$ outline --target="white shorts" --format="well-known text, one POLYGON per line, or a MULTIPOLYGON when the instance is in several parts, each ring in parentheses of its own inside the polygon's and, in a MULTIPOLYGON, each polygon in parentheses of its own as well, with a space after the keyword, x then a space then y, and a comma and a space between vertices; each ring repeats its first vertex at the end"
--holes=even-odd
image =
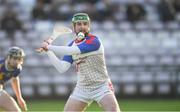
POLYGON ((114 94, 114 92, 113 87, 111 82, 106 82, 99 86, 90 90, 88 88, 87 90, 83 89, 81 88, 83 87, 78 87, 76 86, 73 92, 70 97, 71 98, 87 103, 88 105, 92 103, 93 101, 97 101, 95 102, 99 103, 103 97, 109 94, 114 94))

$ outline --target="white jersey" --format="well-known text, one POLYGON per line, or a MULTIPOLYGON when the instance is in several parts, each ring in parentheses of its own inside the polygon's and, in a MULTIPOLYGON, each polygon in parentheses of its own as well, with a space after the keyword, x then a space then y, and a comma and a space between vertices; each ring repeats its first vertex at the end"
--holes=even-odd
POLYGON ((49 46, 49 49, 54 52, 59 52, 59 53, 64 55, 62 61, 59 61, 59 59, 57 59, 53 53, 49 53, 49 57, 52 63, 57 69, 60 73, 62 73, 68 69, 73 62, 77 65, 76 66, 78 77, 77 86, 82 86, 85 88, 92 88, 96 87, 97 88, 98 86, 103 84, 110 80, 109 79, 106 67, 104 55, 104 48, 100 40, 95 36, 90 34, 82 41, 78 42, 75 40, 70 43, 69 46, 49 46))
POLYGON ((77 70, 78 78, 77 86, 82 86, 91 87, 89 88, 97 86, 105 82, 109 79, 106 67, 104 55, 104 49, 102 45, 102 43, 100 47, 98 50, 88 53, 81 54, 75 55, 72 56, 74 61, 76 65, 77 70))

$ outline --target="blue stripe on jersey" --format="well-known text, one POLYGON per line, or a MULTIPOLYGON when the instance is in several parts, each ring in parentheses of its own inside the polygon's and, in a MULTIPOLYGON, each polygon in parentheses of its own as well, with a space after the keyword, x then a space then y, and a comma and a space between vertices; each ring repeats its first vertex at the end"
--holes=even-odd
POLYGON ((63 60, 68 62, 72 64, 73 62, 72 55, 65 55, 63 58, 63 60))
MULTIPOLYGON (((73 62, 72 55, 65 55, 62 60, 66 61, 72 64, 73 62)), ((72 46, 72 45, 74 41, 73 41, 67 46, 72 46)))
POLYGON ((98 38, 94 36, 90 36, 86 37, 86 40, 82 43, 78 45, 77 45, 81 52, 82 53, 86 53, 98 50, 101 44, 98 38))

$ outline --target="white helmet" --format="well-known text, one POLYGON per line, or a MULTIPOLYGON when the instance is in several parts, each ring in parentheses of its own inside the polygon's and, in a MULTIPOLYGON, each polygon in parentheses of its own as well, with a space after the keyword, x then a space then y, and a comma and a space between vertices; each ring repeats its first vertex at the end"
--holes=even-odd
POLYGON ((11 58, 13 57, 17 58, 21 58, 25 57, 25 53, 24 53, 23 49, 22 49, 18 47, 14 46, 14 47, 9 48, 7 55, 8 56, 11 58))

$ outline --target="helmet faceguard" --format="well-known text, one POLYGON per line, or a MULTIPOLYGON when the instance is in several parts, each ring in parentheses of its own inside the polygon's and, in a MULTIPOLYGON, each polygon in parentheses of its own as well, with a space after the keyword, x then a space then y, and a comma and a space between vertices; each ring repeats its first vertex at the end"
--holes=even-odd
POLYGON ((25 57, 25 53, 24 53, 23 49, 22 49, 18 47, 13 47, 9 48, 8 52, 7 57, 14 58, 24 58, 25 57))

